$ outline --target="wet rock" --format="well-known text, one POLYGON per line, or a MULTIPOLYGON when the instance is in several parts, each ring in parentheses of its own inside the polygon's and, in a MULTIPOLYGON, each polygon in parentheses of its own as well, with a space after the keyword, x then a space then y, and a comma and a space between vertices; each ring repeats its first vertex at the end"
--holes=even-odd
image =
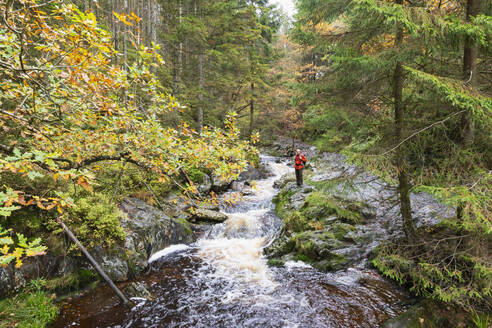
POLYGON ((203 195, 205 195, 209 194, 212 188, 212 180, 210 176, 206 174, 203 174, 202 182, 200 183, 198 187, 198 191, 203 195))
POLYGON ((275 181, 273 185, 275 189, 276 188, 281 189, 285 187, 285 185, 289 182, 295 181, 296 180, 295 175, 294 173, 289 173, 284 175, 280 178, 281 179, 275 181))
POLYGON ((343 240, 353 242, 354 240, 351 234, 348 233, 353 232, 357 230, 357 228, 353 225, 341 222, 333 222, 332 224, 328 225, 327 231, 332 232, 335 237, 338 240, 343 240))
POLYGON ((128 279, 129 270, 128 263, 123 259, 117 256, 103 256, 102 260, 100 264, 103 270, 113 281, 118 282, 124 281, 128 279))
POLYGON ((455 217, 456 213, 455 209, 443 204, 441 204, 435 200, 432 196, 426 193, 420 192, 422 193, 412 193, 410 197, 412 208, 412 217, 414 218, 417 227, 425 226, 429 226, 437 224, 441 219, 446 219, 455 217))
POLYGON ((248 168, 239 175, 238 181, 244 181, 259 180, 264 179, 272 175, 272 173, 268 171, 266 167, 262 166, 261 166, 257 168, 250 165, 249 164, 248 168))
POLYGON ((268 246, 264 249, 264 253, 271 259, 274 260, 279 258, 285 255, 290 253, 295 250, 295 242, 285 235, 282 235, 275 239, 273 243, 268 246))
POLYGON ((59 275, 63 275, 74 271, 78 268, 83 265, 78 257, 71 257, 55 256, 49 252, 45 255, 23 259, 23 265, 19 268, 15 268, 14 262, 6 267, 0 268, 0 299, 4 298, 14 293, 21 291, 31 280, 43 277, 50 278, 59 275))
POLYGON ((123 245, 119 245, 111 249, 105 249, 98 247, 92 250, 93 255, 110 278, 116 281, 124 281, 134 276, 145 269, 148 265, 147 261, 150 255, 160 250, 173 244, 189 244, 195 240, 195 236, 189 224, 185 218, 171 218, 163 212, 151 206, 140 200, 131 198, 132 199, 126 199, 119 205, 124 215, 121 219, 121 225, 125 231, 126 235, 125 240, 123 245))
POLYGON ((252 191, 249 187, 248 189, 243 189, 242 192, 243 195, 250 195, 254 194, 253 189, 252 191))
POLYGON ((200 209, 204 209, 214 211, 218 211, 220 210, 220 206, 217 204, 209 203, 211 204, 204 204, 200 206, 200 209))
POLYGON ((306 262, 323 271, 329 271, 343 269, 350 261, 350 259, 334 251, 341 246, 342 242, 336 239, 332 232, 325 231, 306 231, 294 234, 290 237, 283 236, 274 241, 270 246, 265 249, 265 253, 273 260, 286 261, 291 260, 302 261, 306 262))
POLYGON ((231 191, 240 192, 244 189, 244 183, 237 181, 233 181, 230 186, 231 191))
MULTIPOLYGON (((365 266, 372 251, 384 240, 397 239, 403 235, 401 216, 399 212, 397 188, 356 166, 348 163, 345 156, 334 153, 317 153, 313 151, 312 169, 307 176, 308 183, 301 188, 297 187, 293 174, 286 174, 273 185, 281 190, 274 200, 277 214, 284 220, 284 227, 280 237, 264 251, 270 258, 284 261, 289 258, 302 257, 311 264, 326 270, 337 269, 345 265, 365 266), (334 239, 328 242, 326 238, 319 238, 320 235, 334 239), (306 252, 306 245, 310 245, 311 253, 306 252), (298 240, 294 243, 292 238, 302 238, 302 243, 298 240), (319 230, 315 234, 312 230, 319 230), (310 238, 311 244, 306 240, 310 238)), ((431 195, 424 193, 413 193, 411 196, 412 214, 417 227, 433 225, 443 218, 450 218, 456 215, 455 210, 436 201, 431 195)))
POLYGON ((190 205, 189 205, 184 197, 180 195, 177 195, 173 193, 171 193, 164 198, 163 202, 164 208, 163 210, 166 215, 173 217, 178 213, 185 211, 189 208, 190 205))
POLYGON ((381 328, 407 328, 420 327, 422 326, 420 322, 424 316, 424 307, 420 304, 418 304, 413 306, 402 314, 396 318, 390 320, 385 323, 381 328))
POLYGON ((120 207, 127 216, 122 218, 121 223, 126 232, 127 236, 125 242, 125 247, 130 251, 139 254, 147 259, 150 255, 172 244, 188 244, 194 241, 195 237, 192 232, 188 222, 186 220, 172 219, 163 212, 137 199, 126 199, 121 203, 120 207))
POLYGON ((125 292, 128 298, 140 298, 145 299, 149 301, 153 301, 155 298, 149 290, 147 284, 144 282, 133 282, 124 289, 125 292))
POLYGON ((443 305, 443 303, 428 299, 420 301, 416 304, 413 305, 397 317, 389 320, 382 325, 383 328, 400 328, 433 327, 470 327, 470 314, 465 311, 464 309, 448 304, 443 305))
POLYGON ((211 180, 212 178, 212 188, 211 186, 212 191, 219 193, 228 190, 232 182, 231 180, 225 180, 215 175, 212 175, 211 180))
POLYGON ((227 215, 223 213, 202 208, 198 208, 195 212, 193 216, 193 219, 197 221, 202 221, 219 223, 223 222, 228 219, 227 215))
POLYGON ((6 268, 0 268, 0 298, 6 297, 10 292, 12 288, 11 287, 11 276, 7 270, 6 268))

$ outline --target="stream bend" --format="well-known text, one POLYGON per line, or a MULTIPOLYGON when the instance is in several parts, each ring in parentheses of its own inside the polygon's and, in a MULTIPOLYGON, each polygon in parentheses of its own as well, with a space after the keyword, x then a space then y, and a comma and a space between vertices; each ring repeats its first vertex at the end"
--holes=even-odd
POLYGON ((145 280, 156 297, 155 301, 141 301, 129 312, 104 287, 74 302, 62 314, 56 327, 217 327, 378 327, 382 322, 399 314, 404 310, 405 293, 381 278, 373 271, 353 268, 331 273, 323 273, 301 262, 287 262, 284 268, 269 267, 263 253, 263 248, 275 238, 281 228, 281 220, 274 214, 272 199, 278 191, 273 186, 273 182, 292 169, 285 163, 278 163, 273 157, 262 156, 263 164, 269 167, 273 175, 267 179, 256 181, 256 190, 233 207, 223 210, 230 218, 223 223, 211 226, 197 242, 189 247, 184 245, 174 245, 152 256, 152 272, 140 280, 145 280))

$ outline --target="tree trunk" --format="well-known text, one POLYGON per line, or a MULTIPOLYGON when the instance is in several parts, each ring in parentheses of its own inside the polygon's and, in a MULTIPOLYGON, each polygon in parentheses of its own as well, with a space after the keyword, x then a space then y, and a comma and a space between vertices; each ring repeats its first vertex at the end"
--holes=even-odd
MULTIPOLYGON (((117 30, 116 25, 117 25, 114 19, 113 13, 115 10, 115 3, 113 3, 117 0, 110 0, 110 9, 111 13, 109 14, 113 41, 113 45, 115 50, 117 51, 118 50, 117 43, 117 30)), ((115 56, 112 58, 113 63, 116 64, 117 64, 117 55, 113 55, 115 56)))
POLYGON ((255 95, 254 88, 254 82, 252 82, 251 85, 251 93, 250 112, 250 118, 249 133, 249 137, 251 137, 253 132, 254 120, 254 99, 255 95))
POLYGON ((127 297, 120 291, 114 283, 109 277, 103 270, 97 262, 71 231, 64 223, 60 218, 60 215, 55 219, 61 226, 65 232, 69 237, 79 248, 102 278, 103 278, 122 301, 126 306, 132 307, 135 305, 129 301, 127 297))
MULTIPOLYGON (((125 65, 127 62, 127 30, 126 25, 123 25, 123 44, 124 60, 125 65)), ((124 0, 124 13, 127 14, 128 10, 128 0, 124 0)))
MULTIPOLYGON (((477 78, 477 54, 478 50, 476 44, 468 36, 465 40, 463 60, 463 70, 464 80, 469 84, 473 86, 476 84, 477 78)), ((473 143, 474 139, 473 122, 471 116, 472 112, 468 111, 464 112, 461 118, 461 134, 462 142, 465 147, 470 147, 473 143)), ((475 17, 479 12, 480 4, 480 0, 467 0, 466 17, 466 21, 470 22, 472 17, 475 17)))
MULTIPOLYGON (((405 144, 396 149, 396 162, 397 166, 399 183, 398 187, 400 202, 400 209, 403 221, 403 227, 407 240, 411 242, 416 239, 416 232, 411 212, 410 193, 410 188, 408 174, 408 169, 406 161, 406 149, 405 144)), ((396 141, 398 145, 403 140, 405 128, 404 115, 404 106, 402 97, 403 91, 403 65, 401 61, 396 63, 394 72, 393 81, 394 114, 395 122, 395 129, 396 141)), ((403 40, 403 29, 398 22, 396 25, 396 31, 395 46, 397 47, 401 45, 403 40)), ((396 4, 401 4, 403 0, 396 0, 396 4)))
POLYGON ((146 32, 147 42, 148 46, 151 46, 152 38, 152 31, 154 27, 153 24, 153 0, 148 0, 147 3, 147 13, 146 32))
POLYGON ((156 2, 156 0, 152 0, 153 16, 153 21, 151 27, 151 40, 155 43, 157 43, 157 31, 160 26, 160 14, 159 16, 160 11, 160 7, 159 3, 156 2))
POLYGON ((199 62, 199 92, 198 99, 199 97, 198 116, 198 121, 199 131, 201 134, 202 128, 203 130, 204 118, 203 102, 204 96, 203 98, 204 86, 204 58, 203 49, 204 48, 200 47, 199 62))
MULTIPOLYGON (((178 94, 181 87, 182 82, 183 62, 183 43, 181 39, 181 36, 179 36, 179 40, 178 61, 178 67, 177 78, 178 82, 177 84, 178 94)), ((181 29, 182 21, 182 16, 183 12, 182 1, 180 0, 179 3, 179 29, 181 29)))

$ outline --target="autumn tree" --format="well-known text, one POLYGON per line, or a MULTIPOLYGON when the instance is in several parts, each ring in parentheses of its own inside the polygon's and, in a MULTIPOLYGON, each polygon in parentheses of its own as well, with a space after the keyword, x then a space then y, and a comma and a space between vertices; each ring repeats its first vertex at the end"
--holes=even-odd
MULTIPOLYGON (((203 168, 225 179, 235 178, 248 163, 249 156, 257 153, 245 142, 240 142, 235 113, 225 117, 224 130, 208 127, 197 134, 186 121, 179 121, 175 127, 166 126, 166 116, 182 109, 176 98, 167 94, 153 72, 152 65, 163 65, 157 44, 139 43, 128 34, 128 48, 132 45, 133 57, 121 65, 113 59, 121 54, 114 47, 111 32, 100 25, 95 14, 88 10, 82 11, 72 3, 30 0, 3 2, 0 6, 4 18, 0 25, 0 105, 0 154, 0 213, 5 219, 3 227, 15 225, 9 218, 29 212, 39 214, 46 210, 51 216, 71 210, 73 195, 79 188, 91 193, 112 166, 124 163, 147 174, 150 183, 173 184, 190 197, 197 191, 193 182, 182 178, 191 170, 203 168)), ((23 257, 41 254, 45 250, 38 239, 30 243, 21 235, 17 235, 17 246, 13 249, 14 241, 8 231, 0 230, 2 249, 1 265, 5 265, 15 259, 19 266, 23 257)), ((138 24, 141 19, 133 13, 115 13, 113 18, 131 28, 138 24)))

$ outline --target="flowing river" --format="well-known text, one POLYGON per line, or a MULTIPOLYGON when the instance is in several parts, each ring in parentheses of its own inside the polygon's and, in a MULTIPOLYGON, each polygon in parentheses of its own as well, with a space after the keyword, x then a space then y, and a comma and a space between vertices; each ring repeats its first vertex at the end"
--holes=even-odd
POLYGON ((385 321, 400 314, 406 307, 408 295, 393 284, 383 279, 373 270, 358 268, 329 273, 323 273, 301 262, 288 262, 284 268, 269 267, 263 255, 263 248, 275 238, 281 228, 281 222, 273 210, 272 199, 279 190, 273 189, 273 182, 292 168, 285 163, 277 163, 273 157, 262 156, 263 163, 271 168, 273 176, 267 179, 256 181, 256 191, 234 206, 223 210, 230 218, 223 223, 211 226, 196 243, 188 246, 174 245, 153 257, 150 272, 138 280, 147 282, 155 297, 154 301, 137 300, 137 305, 130 310, 124 307, 107 287, 101 287, 82 297, 65 304, 54 327, 275 327, 378 327, 385 321))

